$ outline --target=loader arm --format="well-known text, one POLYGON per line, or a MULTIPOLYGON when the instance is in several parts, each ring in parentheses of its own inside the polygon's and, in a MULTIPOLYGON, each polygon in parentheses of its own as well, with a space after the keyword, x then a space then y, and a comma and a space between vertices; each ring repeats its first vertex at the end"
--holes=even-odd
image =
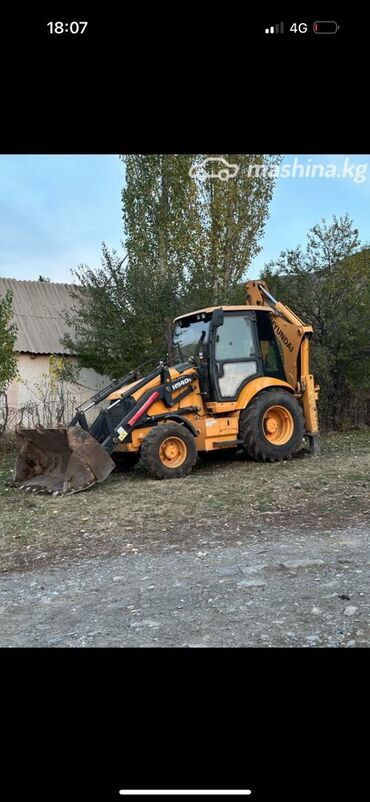
MULTIPOLYGON (((170 369, 161 363, 154 371, 135 385, 133 397, 135 403, 115 426, 112 426, 109 434, 101 444, 107 453, 111 454, 119 444, 127 440, 135 427, 140 426, 143 420, 148 416, 154 421, 171 417, 179 417, 182 421, 185 413, 200 411, 198 407, 184 407, 177 411, 178 402, 193 392, 194 383, 198 382, 198 373, 189 365, 188 371, 172 379, 170 369), (164 411, 153 418, 148 410, 158 401, 162 403, 164 411), (173 398, 174 392, 177 398, 173 398)), ((131 389, 121 394, 121 401, 131 394, 131 389)), ((192 425, 188 420, 187 425, 196 434, 192 425)))
POLYGON ((142 426, 145 420, 151 425, 171 419, 185 425, 195 437, 197 432, 187 416, 200 412, 200 406, 179 404, 183 399, 193 393, 193 388, 198 385, 198 374, 190 362, 188 369, 180 374, 160 362, 153 372, 138 380, 136 370, 117 382, 113 382, 80 408, 68 427, 60 426, 55 429, 17 429, 17 446, 18 454, 13 480, 13 486, 40 492, 59 494, 78 492, 105 480, 116 466, 110 455, 129 438, 134 428, 142 426), (84 411, 108 397, 111 401, 111 405, 98 416, 105 421, 107 426, 102 437, 96 438, 95 424, 88 430, 84 411), (114 406, 119 410, 117 423, 109 412, 114 406), (134 382, 129 381, 136 375, 134 382))
POLYGON ((107 398, 112 395, 112 393, 123 388, 139 379, 140 373, 141 370, 152 362, 152 358, 141 364, 119 379, 113 381, 108 385, 103 388, 81 405, 76 408, 76 414, 70 422, 68 426, 72 427, 78 424, 86 431, 89 429, 85 413, 93 407, 98 405, 107 398))
POLYGON ((247 303, 260 306, 268 305, 272 309, 271 316, 276 339, 281 345, 281 349, 287 382, 291 385, 303 406, 306 432, 309 438, 311 452, 315 454, 319 453, 318 438, 318 418, 316 402, 318 397, 319 386, 315 385, 314 378, 310 371, 310 340, 313 333, 312 325, 306 325, 289 307, 278 301, 271 295, 264 280, 246 282, 247 298, 247 303))

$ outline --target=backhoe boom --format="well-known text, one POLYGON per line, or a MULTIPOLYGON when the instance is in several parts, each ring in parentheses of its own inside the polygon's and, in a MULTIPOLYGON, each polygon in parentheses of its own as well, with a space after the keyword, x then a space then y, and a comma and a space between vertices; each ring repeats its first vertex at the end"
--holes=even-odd
POLYGON ((311 452, 315 455, 319 454, 318 430, 318 419, 316 403, 318 396, 319 386, 315 385, 314 378, 310 371, 310 340, 313 333, 312 325, 306 325, 289 307, 275 299, 268 290, 264 280, 248 281, 246 285, 248 304, 260 306, 268 305, 273 310, 271 314, 276 340, 280 343, 286 377, 287 381, 293 388, 297 397, 301 399, 304 411, 306 432, 309 438, 311 452))

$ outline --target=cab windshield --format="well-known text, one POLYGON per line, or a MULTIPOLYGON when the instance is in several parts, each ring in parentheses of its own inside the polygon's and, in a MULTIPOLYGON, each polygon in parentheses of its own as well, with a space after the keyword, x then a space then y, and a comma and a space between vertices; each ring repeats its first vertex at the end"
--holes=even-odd
POLYGON ((208 339, 210 320, 210 316, 204 313, 204 319, 191 319, 189 322, 185 319, 177 323, 174 332, 173 341, 175 357, 180 359, 182 362, 187 360, 191 357, 197 359, 199 355, 203 350, 203 345, 208 339))

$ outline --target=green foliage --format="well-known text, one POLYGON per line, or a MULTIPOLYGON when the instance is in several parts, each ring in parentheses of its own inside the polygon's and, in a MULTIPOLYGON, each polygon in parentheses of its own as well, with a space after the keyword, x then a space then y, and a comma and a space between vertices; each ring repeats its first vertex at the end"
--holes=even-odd
POLYGON ((362 403, 365 417, 370 397, 370 347, 368 335, 370 328, 370 248, 360 246, 358 232, 349 216, 345 215, 328 224, 324 220, 309 231, 307 248, 304 252, 301 248, 283 252, 278 260, 267 265, 262 276, 266 281, 272 293, 297 312, 305 322, 311 323, 314 329, 312 356, 313 371, 321 386, 319 408, 322 422, 329 427, 340 428, 350 419, 357 404, 362 403))
MULTIPOLYGON (((64 341, 72 352, 76 352, 81 366, 94 369, 100 373, 118 377, 124 373, 127 366, 131 366, 135 356, 135 326, 139 329, 127 293, 127 258, 122 259, 115 251, 110 252, 107 246, 103 242, 101 267, 95 270, 83 264, 74 273, 78 283, 71 291, 74 302, 70 313, 66 315, 66 321, 74 327, 75 335, 73 339, 68 335, 64 341)), ((143 341, 150 345, 149 335, 146 329, 141 334, 140 340, 142 349, 143 341)), ((136 359, 135 364, 140 360, 136 359)))
POLYGON ((122 157, 125 166, 126 182, 122 193, 125 259, 103 245, 101 268, 95 270, 83 264, 74 272, 79 285, 73 292, 76 304, 67 321, 75 327, 76 336, 65 341, 78 355, 80 364, 116 377, 154 355, 159 358, 171 353, 171 320, 184 311, 222 302, 231 302, 240 297, 241 280, 254 256, 258 252, 275 180, 272 168, 280 158, 255 155, 224 155, 228 162, 239 166, 238 176, 226 182, 208 178, 203 183, 189 176, 191 165, 201 163, 206 156, 178 155, 131 155, 122 157), (266 169, 249 176, 248 168, 252 163, 266 169))
POLYGON ((28 404, 25 413, 28 419, 28 425, 39 425, 50 427, 62 422, 67 423, 73 416, 76 403, 73 385, 77 384, 80 369, 65 358, 51 354, 49 358, 47 371, 42 372, 40 379, 32 388, 33 401, 28 404))
POLYGON ((169 156, 165 155, 143 156, 123 156, 126 170, 126 184, 122 194, 125 243, 128 258, 126 272, 125 299, 129 309, 126 319, 127 336, 131 344, 130 366, 154 352, 161 356, 170 348, 170 326, 172 318, 179 312, 180 300, 186 290, 187 276, 192 273, 200 253, 203 234, 198 212, 197 187, 188 174, 192 163, 192 157, 188 155, 169 156))
MULTIPOLYGON (((280 156, 265 156, 257 154, 221 154, 229 164, 237 165, 239 169, 236 177, 224 182, 208 178, 199 187, 198 211, 203 233, 199 258, 189 279, 189 297, 198 299, 197 304, 201 305, 236 302, 240 292, 240 283, 247 270, 250 263, 261 249, 259 242, 263 234, 275 182, 275 170, 281 160, 280 156)), ((200 164, 205 156, 199 156, 195 161, 200 164)))
POLYGON ((52 391, 56 392, 58 385, 62 383, 68 383, 73 384, 78 381, 79 373, 79 368, 65 358, 51 354, 49 358, 47 377, 52 391))
POLYGON ((18 373, 17 366, 17 359, 14 350, 17 333, 17 328, 15 324, 11 322, 12 318, 12 293, 8 290, 3 298, 0 298, 0 394, 4 393, 11 381, 15 379, 18 373))

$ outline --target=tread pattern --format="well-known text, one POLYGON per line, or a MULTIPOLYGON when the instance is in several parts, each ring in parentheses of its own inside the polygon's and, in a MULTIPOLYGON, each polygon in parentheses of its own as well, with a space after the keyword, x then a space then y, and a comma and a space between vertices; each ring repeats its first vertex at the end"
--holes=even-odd
POLYGON ((301 443, 304 432, 304 420, 302 408, 297 399, 285 390, 266 389, 260 392, 240 414, 239 435, 245 449, 249 456, 255 461, 272 462, 291 459, 301 443), (277 446, 269 443, 263 435, 262 426, 262 418, 267 408, 273 405, 279 405, 286 406, 294 417, 294 432, 290 441, 282 446, 277 446))
POLYGON ((146 436, 142 444, 141 449, 140 463, 151 476, 160 479, 180 478, 186 476, 192 471, 197 459, 197 451, 194 437, 190 431, 182 424, 171 422, 172 423, 160 424, 152 428, 146 436), (162 441, 171 436, 179 437, 183 439, 187 446, 187 457, 183 464, 177 468, 169 468, 163 465, 159 457, 159 448, 162 441))

